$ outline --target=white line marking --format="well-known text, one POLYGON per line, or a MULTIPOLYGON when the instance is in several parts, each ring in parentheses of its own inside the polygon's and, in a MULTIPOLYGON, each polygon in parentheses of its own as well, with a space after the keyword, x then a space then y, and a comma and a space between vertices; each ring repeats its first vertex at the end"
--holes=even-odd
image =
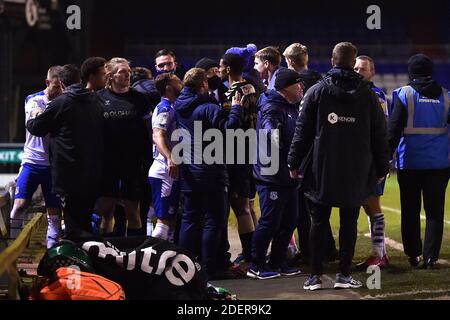
MULTIPOLYGON (((382 208, 383 210, 399 214, 401 214, 401 210, 400 210, 393 208, 382 206, 382 208)), ((422 214, 420 217, 422 218, 420 219, 426 221, 426 216, 422 214)), ((450 221, 444 220, 444 223, 450 225, 450 221)))
POLYGON ((425 294, 435 294, 446 293, 450 293, 450 290, 444 290, 446 289, 442 290, 421 290, 405 292, 394 293, 390 293, 373 296, 369 296, 369 295, 362 297, 362 299, 367 300, 373 300, 391 297, 397 297, 414 295, 425 294))
MULTIPOLYGON (((385 244, 395 250, 399 251, 404 252, 404 249, 403 244, 400 243, 394 240, 387 237, 385 237, 385 244)), ((443 259, 439 259, 438 262, 440 264, 450 266, 450 261, 443 259)), ((371 238, 370 232, 366 234, 363 235, 366 236, 364 237, 371 238)))

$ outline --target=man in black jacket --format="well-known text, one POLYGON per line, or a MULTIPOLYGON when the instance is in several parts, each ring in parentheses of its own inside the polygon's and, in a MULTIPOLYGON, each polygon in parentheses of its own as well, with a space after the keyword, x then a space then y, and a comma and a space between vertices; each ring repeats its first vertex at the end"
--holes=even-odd
POLYGON ((97 203, 97 207, 103 218, 101 232, 109 237, 123 232, 125 224, 119 225, 114 224, 114 213, 119 202, 123 203, 124 211, 127 221, 127 236, 136 236, 144 233, 139 207, 142 194, 142 183, 146 181, 147 173, 143 171, 147 166, 148 161, 150 142, 147 129, 143 118, 148 112, 148 101, 143 94, 131 88, 130 84, 131 70, 128 60, 116 56, 106 63, 107 77, 106 88, 98 92, 97 95, 103 107, 104 125, 104 146, 105 158, 101 189, 101 197, 97 203), (116 230, 114 235, 114 225, 116 230))
MULTIPOLYGON (((322 79, 321 74, 314 70, 308 68, 309 57, 308 49, 305 45, 298 43, 293 43, 285 49, 283 55, 285 58, 288 68, 299 73, 301 79, 304 86, 304 94, 314 85, 322 79)), ((309 259, 310 255, 309 248, 309 240, 311 224, 311 219, 306 206, 306 200, 304 194, 303 189, 299 187, 299 211, 297 227, 299 247, 300 252, 295 255, 295 258, 289 262, 294 265, 306 263, 309 259)), ((323 253, 324 257, 324 261, 333 261, 338 258, 338 254, 330 223, 326 230, 326 245, 323 253)))
POLYGON ((352 70, 356 61, 357 49, 352 43, 344 42, 336 45, 333 51, 332 61, 333 67, 324 79, 310 89, 301 104, 301 113, 298 120, 288 159, 292 178, 299 175, 298 169, 311 149, 311 164, 305 171, 300 173, 303 178, 304 188, 312 218, 311 236, 312 274, 303 287, 308 291, 322 288, 321 275, 323 274, 322 255, 324 240, 324 230, 328 224, 332 207, 339 207, 341 223, 340 232, 340 259, 339 272, 336 277, 335 288, 358 288, 363 285, 349 275, 357 236, 357 223, 360 207, 368 197, 378 180, 382 178, 388 173, 389 163, 389 147, 387 142, 386 121, 377 97, 359 75, 352 70))
POLYGON ((95 94, 84 88, 80 80, 80 74, 78 68, 73 65, 65 65, 59 75, 64 94, 50 102, 44 113, 37 111, 27 123, 27 128, 33 135, 42 137, 50 133, 50 159, 52 174, 53 192, 61 198, 64 213, 65 229, 65 238, 77 240, 83 232, 90 232, 90 216, 93 211, 96 198, 98 194, 103 158, 103 123, 102 108, 95 94))

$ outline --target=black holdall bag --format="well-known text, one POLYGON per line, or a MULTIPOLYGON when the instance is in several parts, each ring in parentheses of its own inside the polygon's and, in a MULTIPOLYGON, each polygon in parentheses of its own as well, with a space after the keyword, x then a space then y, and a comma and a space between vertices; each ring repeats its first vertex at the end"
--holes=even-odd
POLYGON ((92 241, 86 240, 77 245, 87 252, 93 263, 97 274, 120 284, 129 300, 204 300, 208 298, 207 287, 207 278, 199 263, 185 250, 169 242, 146 236, 123 238, 107 238, 102 241, 96 240, 92 241))

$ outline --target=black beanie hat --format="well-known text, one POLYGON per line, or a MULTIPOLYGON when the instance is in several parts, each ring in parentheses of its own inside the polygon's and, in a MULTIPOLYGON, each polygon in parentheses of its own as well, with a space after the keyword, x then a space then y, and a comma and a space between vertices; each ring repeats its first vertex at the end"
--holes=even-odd
POLYGON ((197 62, 195 66, 196 68, 200 68, 206 71, 207 71, 211 68, 215 67, 219 67, 219 64, 215 61, 209 58, 203 58, 197 62))
POLYGON ((275 81, 275 91, 279 91, 288 87, 294 84, 299 83, 302 81, 300 76, 299 73, 293 70, 285 68, 283 68, 278 71, 275 81))
POLYGON ((417 54, 409 58, 408 65, 408 70, 410 79, 413 80, 421 77, 425 77, 432 76, 433 72, 433 63, 431 59, 427 56, 423 54, 417 54))

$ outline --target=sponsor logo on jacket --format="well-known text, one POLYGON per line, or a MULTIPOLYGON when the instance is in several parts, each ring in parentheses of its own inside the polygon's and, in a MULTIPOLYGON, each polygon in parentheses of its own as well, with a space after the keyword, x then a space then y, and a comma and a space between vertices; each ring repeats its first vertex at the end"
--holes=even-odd
POLYGON ((114 119, 126 118, 135 117, 137 114, 138 113, 134 110, 130 110, 126 111, 110 111, 104 112, 104 118, 107 119, 116 118, 114 119))
POLYGON ((338 116, 336 113, 332 113, 328 115, 328 122, 334 125, 335 124, 339 122, 346 123, 354 123, 356 122, 356 118, 352 117, 338 116))

